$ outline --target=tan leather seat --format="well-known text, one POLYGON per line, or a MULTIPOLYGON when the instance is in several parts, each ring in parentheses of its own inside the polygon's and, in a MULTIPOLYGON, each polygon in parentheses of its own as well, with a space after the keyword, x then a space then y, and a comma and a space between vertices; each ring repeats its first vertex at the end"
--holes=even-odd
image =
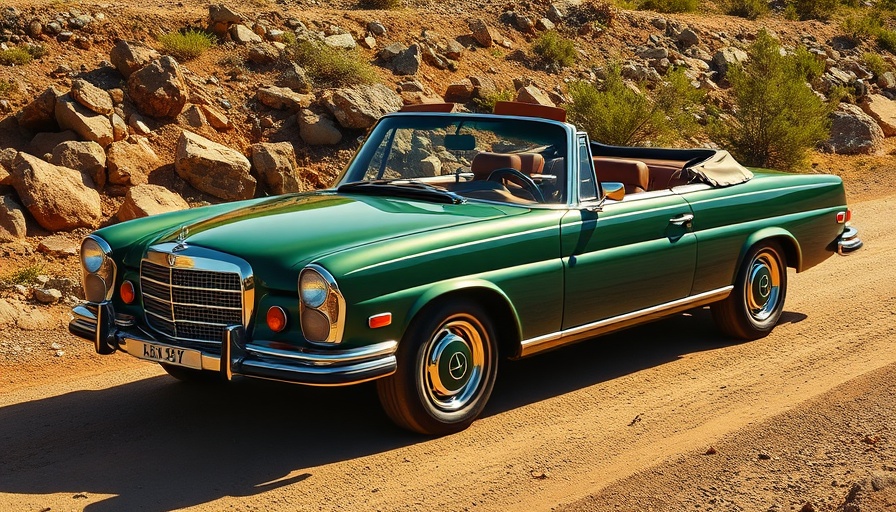
POLYGON ((521 160, 521 166, 520 171, 529 176, 536 174, 542 174, 545 164, 544 158, 541 154, 535 153, 517 153, 521 160))
POLYGON ((509 154, 485 152, 481 152, 474 157, 471 163, 471 171, 474 175, 474 180, 486 180, 493 171, 502 168, 510 168, 521 171, 522 165, 520 156, 516 154, 509 154))
POLYGON ((650 171, 647 165, 643 162, 635 160, 600 157, 593 158, 597 179, 602 182, 618 182, 624 185, 626 194, 644 192, 648 190, 650 179, 650 171))

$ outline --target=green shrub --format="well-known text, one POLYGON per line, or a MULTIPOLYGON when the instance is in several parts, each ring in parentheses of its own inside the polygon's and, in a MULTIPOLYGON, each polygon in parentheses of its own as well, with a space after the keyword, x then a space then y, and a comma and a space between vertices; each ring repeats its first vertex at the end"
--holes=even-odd
POLYGON ((13 285, 26 285, 36 283, 38 276, 42 274, 44 270, 43 264, 35 263, 24 266, 4 276, 3 281, 13 285))
POLYGON ((882 28, 876 34, 878 44, 881 49, 886 50, 892 53, 896 53, 896 31, 882 28))
POLYGON ((11 94, 17 90, 17 86, 15 82, 11 82, 4 80, 0 80, 0 99, 7 99, 11 94))
POLYGON ((619 66, 615 64, 610 66, 607 78, 599 88, 588 82, 574 82, 569 85, 569 93, 572 100, 567 109, 571 121, 586 132, 594 140, 613 145, 666 145, 680 141, 683 136, 692 135, 696 127, 696 120, 693 114, 702 98, 702 92, 692 87, 683 72, 677 71, 669 74, 665 83, 657 89, 652 99, 626 85, 619 66))
POLYGON ((16 65, 20 66, 28 64, 33 60, 33 56, 24 47, 15 47, 0 51, 0 65, 8 66, 12 66, 16 65))
POLYGON ((881 29, 881 22, 879 16, 866 15, 857 16, 849 16, 843 21, 841 27, 844 33, 844 35, 856 43, 876 35, 881 29))
POLYGON ((292 58, 302 66, 317 85, 333 87, 341 87, 373 83, 377 76, 375 70, 357 51, 334 48, 321 43, 302 40, 291 46, 292 58))
POLYGON ((359 4, 361 8, 370 9, 382 9, 387 10, 396 9, 402 6, 400 0, 361 0, 359 4))
POLYGON ((815 55, 811 53, 804 47, 800 46, 796 50, 791 57, 794 65, 799 75, 804 77, 805 80, 810 82, 816 78, 824 74, 825 70, 825 62, 818 59, 815 55))
POLYGON ((746 165, 787 169, 793 169, 803 162, 809 149, 829 136, 829 115, 831 107, 818 98, 805 81, 805 70, 801 69, 795 56, 782 56, 777 41, 763 29, 749 49, 749 59, 743 66, 733 66, 726 75, 731 84, 736 106, 732 115, 725 120, 712 124, 710 132, 714 140, 726 147, 746 165))
POLYGON ((693 12, 699 8, 699 0, 641 0, 638 4, 638 9, 643 10, 651 10, 664 13, 693 12))
POLYGON ((813 19, 822 20, 827 20, 835 11, 839 4, 839 0, 788 0, 787 7, 792 9, 798 19, 805 20, 813 19))
POLYGON ((196 58, 206 50, 212 47, 216 41, 214 36, 205 32, 193 29, 189 29, 179 32, 172 32, 159 36, 158 40, 162 45, 164 52, 174 57, 179 60, 190 60, 196 58))
POLYGON ((577 57, 577 53, 572 41, 561 36, 554 30, 545 32, 534 41, 531 47, 534 53, 544 62, 549 65, 554 65, 562 67, 570 66, 574 64, 577 57))
POLYGON ((892 71, 892 66, 883 59, 878 53, 866 52, 862 56, 862 61, 865 65, 876 77, 882 75, 887 72, 892 71))
POLYGON ((477 111, 485 113, 492 113, 494 110, 495 104, 500 101, 512 101, 516 94, 511 90, 503 90, 483 97, 475 98, 474 102, 477 111))
POLYGON ((764 0, 727 0, 723 5, 725 14, 751 19, 755 19, 766 14, 769 11, 767 2, 764 0))

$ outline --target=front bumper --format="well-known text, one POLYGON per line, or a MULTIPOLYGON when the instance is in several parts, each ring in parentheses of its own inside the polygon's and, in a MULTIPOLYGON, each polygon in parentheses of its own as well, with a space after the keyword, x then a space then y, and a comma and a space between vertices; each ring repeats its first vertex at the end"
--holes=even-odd
MULTIPOLYGON (((242 326, 232 326, 226 329, 219 353, 199 349, 198 369, 219 372, 226 381, 237 375, 319 386, 331 386, 355 384, 390 375, 395 372, 397 341, 387 341, 359 348, 336 350, 322 350, 306 349, 286 350, 273 348, 249 339, 242 326)), ((154 360, 143 357, 141 352, 146 343, 165 349, 181 349, 185 348, 162 341, 127 321, 118 320, 110 303, 84 303, 73 308, 69 330, 72 334, 92 341, 98 354, 108 354, 117 350, 141 359, 154 360)))
POLYGON ((845 255, 860 249, 863 245, 862 240, 858 238, 858 230, 852 226, 847 226, 842 234, 837 238, 837 252, 841 255, 845 255))

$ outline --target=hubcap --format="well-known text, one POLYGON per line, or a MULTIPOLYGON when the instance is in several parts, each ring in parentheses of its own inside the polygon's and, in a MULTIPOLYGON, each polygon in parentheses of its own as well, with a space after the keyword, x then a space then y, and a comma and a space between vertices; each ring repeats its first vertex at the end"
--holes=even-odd
POLYGON ((769 318, 777 307, 780 299, 780 289, 781 269, 777 259, 770 252, 761 252, 753 259, 750 268, 746 290, 746 300, 749 313, 756 321, 763 321, 769 318))
POLYGON ((447 320, 436 332, 426 346, 426 355, 421 376, 429 401, 438 408, 447 411, 457 410, 468 404, 476 395, 482 381, 485 356, 484 351, 484 343, 481 324, 471 318, 447 320))

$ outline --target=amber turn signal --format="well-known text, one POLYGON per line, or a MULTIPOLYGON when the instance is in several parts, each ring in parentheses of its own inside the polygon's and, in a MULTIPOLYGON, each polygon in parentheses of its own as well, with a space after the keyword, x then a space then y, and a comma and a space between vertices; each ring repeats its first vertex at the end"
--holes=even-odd
POLYGON ((285 311, 280 306, 273 306, 268 309, 266 316, 266 321, 269 328, 274 332, 280 332, 286 328, 287 322, 287 316, 285 311))
POLYGON ((121 284, 119 292, 122 301, 126 304, 130 304, 134 302, 136 295, 134 286, 132 282, 126 280, 121 284))
POLYGON ((384 313, 376 315, 369 317, 369 327, 373 329, 387 326, 391 324, 392 318, 391 313, 384 313))

